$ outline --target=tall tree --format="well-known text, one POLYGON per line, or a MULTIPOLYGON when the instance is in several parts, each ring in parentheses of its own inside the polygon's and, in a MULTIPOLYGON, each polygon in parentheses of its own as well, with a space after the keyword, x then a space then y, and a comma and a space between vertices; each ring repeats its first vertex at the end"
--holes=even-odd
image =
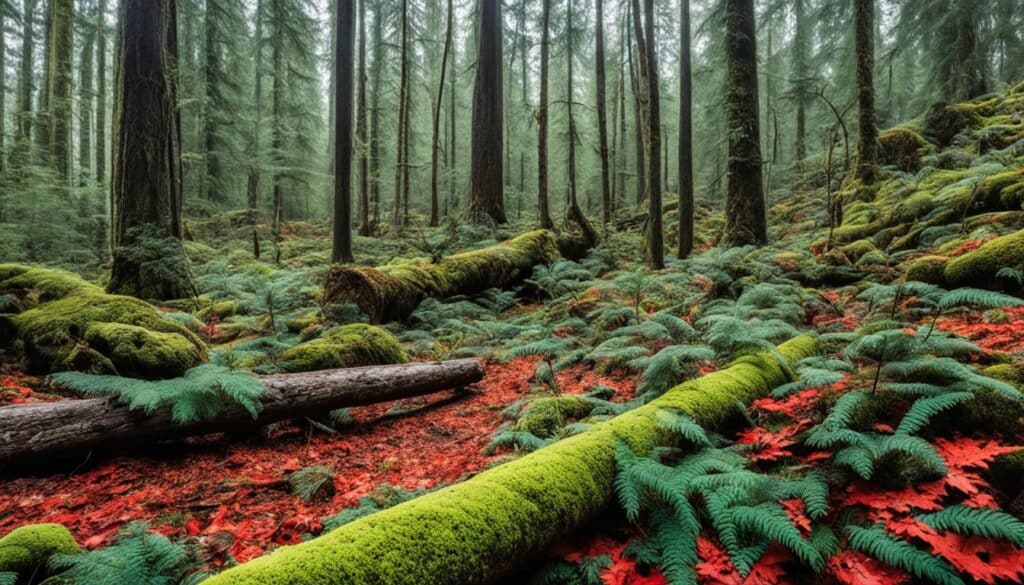
POLYGON ((34 45, 35 37, 33 16, 37 0, 24 0, 22 14, 22 38, 18 93, 18 121, 16 134, 17 152, 19 156, 31 150, 32 109, 34 56, 34 45))
POLYGON ((118 27, 113 147, 112 198, 114 205, 113 244, 115 251, 108 291, 161 300, 195 295, 183 245, 179 118, 176 100, 177 53, 176 0, 122 0, 118 27))
POLYGON ((272 190, 272 215, 271 228, 275 249, 275 262, 280 263, 280 231, 283 213, 283 174, 284 122, 283 99, 285 70, 283 58, 285 30, 283 24, 284 12, 282 4, 284 0, 269 0, 271 5, 271 31, 272 103, 271 149, 275 167, 272 190))
POLYGON ((480 0, 478 45, 479 49, 474 87, 470 199, 469 214, 472 222, 481 223, 489 219, 499 224, 506 223, 503 195, 504 186, 503 173, 503 94, 502 31, 501 0, 480 0))
POLYGON ((367 145, 367 119, 366 62, 367 50, 365 21, 366 17, 366 0, 359 0, 358 26, 359 30, 357 100, 358 114, 356 131, 358 146, 359 207, 358 211, 359 217, 358 233, 362 236, 369 236, 371 232, 371 226, 369 216, 369 198, 368 189, 369 177, 367 145))
POLYGON ((661 161, 662 135, 660 115, 660 93, 655 30, 655 16, 653 0, 644 0, 642 27, 641 24, 639 0, 632 0, 633 9, 635 16, 635 33, 640 64, 639 70, 640 108, 643 120, 644 159, 646 170, 644 191, 648 201, 647 242, 647 259, 650 266, 655 269, 664 268, 664 254, 662 204, 662 176, 661 161))
POLYGON ((107 127, 106 118, 107 100, 107 77, 106 73, 107 49, 107 37, 106 20, 107 4, 106 0, 98 0, 96 21, 95 25, 96 33, 95 47, 96 51, 95 134, 95 175, 97 184, 102 187, 106 183, 107 143, 106 137, 107 127))
POLYGON ((586 246, 591 247, 597 243, 598 235, 579 206, 577 192, 576 153, 576 143, 578 139, 575 123, 574 110, 575 97, 573 91, 575 79, 573 74, 574 70, 574 40, 576 32, 574 28, 574 11, 573 0, 568 0, 567 9, 567 60, 566 95, 568 126, 568 178, 569 200, 566 212, 567 219, 576 224, 581 230, 586 246))
POLYGON ((229 69, 227 61, 242 50, 238 41, 246 32, 238 28, 244 21, 244 6, 240 0, 205 0, 205 23, 203 41, 203 84, 205 92, 202 133, 205 156, 205 175, 202 184, 202 195, 208 200, 218 204, 227 203, 231 172, 228 166, 234 154, 233 142, 228 137, 233 130, 235 105, 238 101, 238 94, 241 90, 235 73, 229 69))
POLYGON ((725 85, 725 100, 728 131, 728 156, 726 206, 726 223, 723 238, 723 244, 734 246, 767 244, 767 229, 766 206, 763 194, 760 141, 757 57, 754 0, 725 0, 725 47, 727 66, 725 85))
POLYGON ((607 226, 612 220, 612 198, 610 180, 610 168, 607 123, 605 54, 603 0, 596 0, 595 67, 596 99, 599 142, 599 152, 601 167, 601 187, 602 221, 607 226))
POLYGON ((692 116, 692 78, 690 4, 689 0, 680 0, 679 104, 678 139, 678 173, 679 177, 678 196, 678 210, 679 216, 677 258, 686 258, 692 252, 694 244, 694 202, 692 116))
POLYGON ((375 231, 380 223, 380 124, 381 117, 380 106, 380 100, 382 88, 383 62, 383 21, 381 3, 375 5, 374 17, 373 48, 373 63, 372 102, 370 108, 369 169, 371 179, 370 190, 370 197, 373 207, 372 220, 375 231))
POLYGON ((402 214, 402 197, 406 190, 405 185, 408 180, 408 162, 406 158, 408 137, 409 69, 408 10, 408 0, 402 0, 401 5, 400 36, 400 72, 398 114, 398 127, 396 153, 394 196, 392 219, 392 229, 396 230, 404 226, 402 214))
POLYGON ((335 59, 337 87, 335 102, 335 138, 334 167, 335 171, 332 263, 353 261, 351 235, 351 183, 353 120, 353 69, 355 42, 355 0, 337 0, 337 37, 335 59))
MULTIPOLYGON (((96 7, 88 11, 89 18, 86 22, 86 29, 79 59, 79 85, 78 89, 79 111, 79 145, 78 162, 80 175, 78 180, 82 186, 88 184, 92 178, 92 167, 91 160, 93 155, 92 138, 92 114, 94 90, 93 85, 93 68, 94 46, 97 32, 95 27, 96 17, 96 7)), ((84 2, 82 14, 86 14, 84 2)))
POLYGON ((548 104, 549 80, 550 38, 550 24, 551 0, 543 0, 542 17, 542 30, 539 97, 536 117, 538 122, 538 205, 540 226, 545 229, 554 229, 554 224, 550 216, 548 185, 548 104))
MULTIPOLYGON (((6 31, 7 7, 6 3, 0 3, 0 179, 6 172, 6 145, 5 141, 6 129, 6 54, 7 49, 6 44, 6 31)), ((3 218, 3 205, 0 203, 0 218, 3 218)))
POLYGON ((441 64, 440 77, 433 113, 431 169, 431 195, 430 226, 436 227, 439 222, 438 172, 439 168, 439 157, 441 148, 440 141, 440 117, 443 101, 448 58, 452 43, 454 11, 453 0, 448 0, 446 32, 441 64))
POLYGON ((854 8, 855 46, 856 74, 858 110, 858 131, 856 169, 857 177, 865 184, 871 185, 877 180, 878 132, 875 119, 873 74, 874 64, 874 0, 853 0, 854 8))
POLYGON ((798 164, 802 169, 802 161, 807 157, 806 142, 806 107, 809 95, 808 88, 808 46, 810 41, 808 27, 809 19, 806 13, 805 0, 794 0, 793 10, 795 25, 793 37, 793 54, 792 58, 793 76, 792 92, 796 113, 795 144, 795 156, 798 164))
POLYGON ((69 194, 71 165, 70 146, 72 114, 72 58, 74 7, 73 0, 50 0, 50 53, 47 91, 49 108, 48 127, 48 152, 52 167, 61 180, 65 194, 69 194))

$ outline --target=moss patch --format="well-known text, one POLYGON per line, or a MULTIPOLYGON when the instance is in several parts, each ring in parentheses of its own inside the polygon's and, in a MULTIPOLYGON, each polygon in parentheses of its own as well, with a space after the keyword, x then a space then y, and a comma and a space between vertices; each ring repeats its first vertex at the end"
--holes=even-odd
POLYGON ((378 327, 361 323, 355 323, 337 327, 318 339, 299 344, 283 352, 280 358, 284 369, 292 372, 402 363, 408 362, 408 357, 403 347, 392 334, 378 327))
POLYGON ((905 172, 917 172, 922 167, 922 155, 929 144, 921 135, 909 128, 898 127, 883 131, 879 135, 879 156, 883 164, 895 166, 905 172))
POLYGON ((975 250, 951 260, 945 270, 945 277, 948 284, 953 287, 967 286, 984 287, 998 287, 999 283, 996 275, 1001 269, 1009 267, 1020 271, 1024 270, 1024 229, 1015 233, 994 239, 975 250))
MULTIPOLYGON (((521 458, 486 471, 466 481, 363 518, 303 544, 283 548, 210 578, 208 585, 380 584, 398 585, 430 583, 435 585, 487 583, 542 552, 553 540, 573 530, 605 508, 613 496, 616 440, 624 440, 638 451, 648 451, 660 438, 654 415, 662 408, 676 408, 712 428, 736 413, 737 402, 750 402, 789 378, 775 356, 762 354, 744 357, 725 370, 679 385, 649 404, 521 458)), ((816 352, 814 339, 802 336, 778 348, 791 363, 816 352)))
POLYGON ((35 524, 17 528, 0 539, 0 572, 12 572, 24 575, 30 575, 41 571, 45 574, 45 565, 50 558, 57 554, 72 554, 80 552, 73 535, 61 524, 35 524))
POLYGON ((907 281, 916 281, 939 285, 945 285, 945 270, 949 260, 943 256, 930 255, 921 257, 911 262, 906 269, 905 276, 907 281))

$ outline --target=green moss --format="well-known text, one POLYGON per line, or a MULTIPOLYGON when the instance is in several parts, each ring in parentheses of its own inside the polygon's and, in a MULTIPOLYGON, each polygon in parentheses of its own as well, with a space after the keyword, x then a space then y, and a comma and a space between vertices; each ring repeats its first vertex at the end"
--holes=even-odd
POLYGON ((239 311, 239 306, 237 301, 233 300, 224 300, 211 303, 207 305, 203 308, 196 312, 196 318, 205 321, 212 317, 216 317, 219 321, 228 317, 236 315, 239 311))
POLYGON ((1017 209, 1024 209, 1024 182, 1020 182, 1003 188, 1000 192, 1000 203, 1003 208, 1012 210, 1017 209))
POLYGON ((553 436, 570 420, 583 418, 589 415, 594 406, 579 396, 566 395, 562 396, 540 398, 531 401, 514 426, 512 430, 529 432, 541 438, 549 438, 553 436))
POLYGON ((927 148, 928 142, 917 132, 909 128, 899 127, 884 131, 879 134, 879 157, 883 164, 895 166, 905 172, 916 172, 921 169, 923 151, 927 148))
POLYGON ((318 325, 323 321, 319 310, 314 310, 299 316, 289 321, 286 325, 287 329, 293 333, 300 333, 313 326, 318 325))
POLYGON ((866 254, 877 251, 877 248, 870 240, 863 239, 844 246, 838 249, 852 262, 856 262, 859 260, 866 254))
MULTIPOLYGON (((735 414, 738 402, 749 402, 789 379, 778 359, 768 353, 744 357, 725 370, 679 385, 651 403, 523 457, 487 470, 471 479, 355 521, 301 545, 286 547, 210 578, 208 585, 275 585, 334 584, 443 585, 487 583, 546 550, 552 541, 574 530, 605 508, 613 496, 616 440, 623 440, 639 451, 648 451, 660 438, 654 416, 660 408, 676 408, 707 426, 716 427, 735 414)), ((802 336, 778 348, 783 357, 792 363, 815 352, 815 340, 802 336)))
POLYGON ((984 287, 998 287, 996 275, 1001 269, 1009 267, 1018 270, 1024 270, 1024 229, 1015 233, 994 239, 975 250, 951 260, 945 270, 945 277, 948 284, 953 287, 967 286, 984 287))
POLYGON ((45 569, 46 562, 55 554, 72 554, 80 552, 73 535, 61 524, 35 524, 17 528, 0 539, 0 572, 12 572, 24 575, 31 575, 45 569))
POLYGON ((940 147, 948 146, 955 136, 968 129, 977 128, 982 125, 981 117, 976 110, 963 104, 955 105, 949 105, 941 103, 937 103, 930 108, 925 116, 923 126, 923 134, 940 147))
POLYGON ((866 253, 853 265, 857 268, 862 269, 885 266, 888 264, 888 258, 886 254, 880 250, 875 249, 866 253))
POLYGON ((404 318, 426 298, 444 298, 460 294, 470 294, 492 288, 503 288, 528 276, 533 266, 550 262, 559 256, 554 236, 546 230, 536 230, 521 235, 496 246, 449 256, 435 265, 424 261, 392 264, 377 268, 355 267, 335 267, 328 276, 324 289, 324 300, 335 303, 354 303, 375 322, 380 322, 404 318))
POLYGON ((378 327, 361 323, 355 323, 338 327, 327 333, 324 337, 296 345, 283 352, 280 358, 284 368, 289 371, 305 371, 400 363, 408 362, 408 357, 403 347, 392 334, 378 327))
POLYGON ((930 255, 918 258, 911 262, 906 268, 905 277, 907 281, 916 281, 939 285, 945 285, 945 269, 950 259, 943 256, 930 255))
POLYGON ((46 303, 17 315, 11 320, 24 344, 30 365, 35 371, 54 371, 69 367, 86 370, 105 369, 108 363, 121 375, 149 378, 178 376, 207 357, 204 343, 184 326, 165 317, 153 306, 135 298, 106 294, 95 288, 84 288, 55 301, 46 303), (95 356, 96 360, 81 361, 82 356, 95 356))
POLYGON ((14 264, 0 264, 0 293, 13 293, 19 291, 31 291, 37 294, 39 302, 45 302, 56 299, 62 298, 73 292, 79 291, 100 292, 100 288, 87 282, 77 275, 62 270, 14 264))

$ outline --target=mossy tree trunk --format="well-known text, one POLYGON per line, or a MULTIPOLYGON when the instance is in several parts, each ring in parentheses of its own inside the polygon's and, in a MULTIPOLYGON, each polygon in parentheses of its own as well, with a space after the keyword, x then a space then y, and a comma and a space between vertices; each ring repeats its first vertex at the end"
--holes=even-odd
POLYGON ((47 164, 50 159, 49 147, 50 111, 51 105, 50 100, 49 81, 51 69, 52 23, 52 0, 37 0, 43 8, 42 38, 43 42, 41 54, 43 62, 41 82, 37 93, 35 113, 33 120, 33 136, 35 160, 41 164, 47 164))
POLYGON ((429 226, 434 227, 439 226, 439 187, 438 183, 439 161, 441 148, 440 141, 440 115, 442 110, 448 59, 452 43, 454 11, 453 0, 448 0, 446 31, 441 63, 440 78, 438 83, 437 98, 433 105, 432 135, 431 144, 431 186, 430 215, 429 226))
POLYGON ((502 15, 501 0, 480 0, 478 42, 479 46, 474 87, 470 199, 469 210, 470 220, 476 224, 491 221, 498 224, 507 223, 504 206, 503 153, 503 110, 502 15))
POLYGON ((606 226, 611 223, 613 206, 610 179, 610 167, 607 122, 605 49, 603 0, 596 0, 595 65, 596 100, 599 142, 599 154, 601 166, 601 187, 602 223, 606 226))
POLYGON ((95 52, 94 48, 97 31, 94 24, 96 20, 96 7, 85 22, 86 29, 81 49, 79 63, 79 82, 78 93, 79 107, 78 111, 79 123, 79 145, 78 160, 79 172, 78 183, 83 186, 89 184, 92 180, 92 158, 93 154, 92 139, 92 114, 94 90, 93 85, 93 59, 95 52))
POLYGON ((405 145, 407 140, 407 106, 409 89, 408 22, 408 0, 402 0, 401 5, 400 30, 400 72, 398 102, 398 111, 395 168, 394 195, 391 225, 392 231, 398 231, 403 227, 402 206, 403 183, 408 180, 406 161, 403 156, 406 151, 405 145))
POLYGON ((357 99, 358 114, 356 131, 358 147, 359 215, 358 232, 361 236, 369 236, 371 232, 371 226, 369 216, 369 174, 367 148, 367 104, 366 81, 367 74, 366 65, 367 50, 366 45, 366 0, 359 0, 358 27, 359 29, 357 99))
POLYGON ((878 170, 878 132, 875 119, 873 74, 874 62, 874 0, 854 0, 855 51, 858 111, 858 130, 856 168, 856 176, 865 184, 871 185, 877 180, 878 170))
POLYGON ((538 206, 540 227, 544 229, 553 229, 554 225, 550 215, 549 202, 548 169, 548 118, 550 42, 550 24, 551 0, 543 0, 542 13, 541 33, 542 37, 541 42, 540 81, 538 108, 536 116, 538 124, 538 206))
POLYGON ((15 138, 15 146, 14 159, 20 164, 27 163, 30 159, 31 148, 32 108, 35 34, 34 29, 34 19, 27 16, 34 13, 37 0, 24 0, 22 14, 22 33, 21 56, 19 67, 18 94, 18 114, 15 138))
POLYGON ((381 4, 377 3, 374 11, 373 44, 373 74, 370 113, 369 161, 370 185, 370 199, 373 207, 372 216, 372 230, 375 234, 380 224, 380 139, 380 99, 382 88, 383 52, 383 22, 381 4))
POLYGON ((574 12, 573 0, 568 0, 567 9, 567 61, 566 94, 568 125, 568 182, 569 200, 566 212, 566 219, 580 227, 585 247, 590 248, 597 244, 599 236, 579 205, 576 166, 576 143, 578 139, 575 122, 574 111, 575 98, 573 89, 575 81, 573 73, 574 69, 574 12))
POLYGON ((726 205, 726 222, 722 243, 729 246, 762 245, 768 242, 766 208, 762 184, 762 161, 760 145, 759 103, 754 1, 750 0, 725 0, 725 47, 727 66, 725 93, 726 116, 728 132, 728 159, 726 205))
POLYGON ((677 257, 681 259, 688 257, 694 246, 694 203, 692 117, 692 76, 690 6, 690 0, 680 0, 680 19, 679 94, 680 98, 678 132, 678 173, 679 177, 678 196, 679 219, 677 257))
POLYGON ((353 74, 355 39, 355 0, 337 0, 336 16, 337 20, 337 33, 335 59, 335 76, 337 85, 334 105, 335 111, 334 200, 332 263, 353 261, 351 229, 351 181, 353 125, 353 74))
POLYGON ((807 157, 806 146, 806 122, 807 80, 809 76, 807 68, 809 31, 807 30, 808 20, 805 9, 805 0, 795 0, 793 8, 795 27, 793 39, 793 55, 792 59, 793 73, 795 80, 793 84, 793 99, 796 112, 795 145, 795 156, 798 167, 802 169, 802 161, 807 157))
POLYGON ((47 92, 49 105, 48 128, 48 152, 51 165, 60 180, 65 197, 70 197, 71 165, 70 146, 72 114, 72 58, 74 7, 73 0, 50 0, 50 50, 47 92))
POLYGON ((107 0, 98 0, 96 21, 94 25, 96 30, 95 44, 96 78, 95 109, 95 176, 97 185, 104 187, 106 180, 107 150, 106 134, 107 130, 107 69, 106 65, 107 55, 107 37, 106 22, 107 0))
POLYGON ((113 244, 115 253, 108 291, 116 293, 155 299, 184 298, 195 294, 183 245, 181 213, 182 206, 180 149, 180 122, 176 99, 177 53, 176 0, 122 0, 119 19, 113 145, 112 199, 114 204, 113 244))
POLYGON ((209 585, 296 585, 317 584, 466 585, 498 582, 507 573, 550 552, 550 544, 578 529, 606 509, 613 499, 617 444, 624 442, 637 452, 649 452, 654 445, 668 438, 655 421, 662 408, 681 411, 709 429, 719 427, 738 414, 737 404, 746 404, 790 380, 777 355, 792 364, 816 352, 814 340, 803 336, 778 347, 778 352, 743 357, 730 367, 672 388, 657 400, 608 421, 597 423, 586 431, 479 474, 470 479, 347 524, 301 545, 286 547, 210 578, 209 585))

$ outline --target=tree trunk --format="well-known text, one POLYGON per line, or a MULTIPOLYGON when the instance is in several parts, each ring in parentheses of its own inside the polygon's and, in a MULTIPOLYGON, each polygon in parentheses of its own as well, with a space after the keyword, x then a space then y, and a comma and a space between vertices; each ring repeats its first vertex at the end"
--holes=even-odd
POLYGON ((97 15, 96 32, 96 87, 95 118, 95 172, 96 182, 101 188, 105 186, 106 179, 107 147, 106 133, 107 129, 106 115, 107 101, 107 85, 106 64, 107 54, 106 15, 107 7, 106 0, 99 0, 97 15))
POLYGON ((458 68, 457 45, 453 44, 452 49, 452 62, 449 92, 449 122, 450 128, 449 147, 450 153, 447 163, 447 168, 449 176, 449 206, 454 208, 457 204, 457 174, 456 170, 457 154, 457 85, 456 80, 458 68))
POLYGON ((599 153, 601 165, 601 187, 602 221, 606 227, 612 220, 612 198, 610 180, 610 167, 607 125, 605 57, 603 0, 596 0, 596 34, 595 38, 596 50, 595 62, 596 66, 595 76, 599 143, 599 153))
POLYGON ((726 0, 726 28, 725 45, 727 70, 725 98, 729 148, 726 202, 726 222, 722 243, 729 246, 762 245, 767 243, 767 222, 762 180, 759 114, 758 81, 754 2, 750 0, 726 0))
POLYGON ((358 157, 359 203, 359 219, 358 234, 365 237, 371 235, 371 228, 369 216, 369 176, 367 146, 367 105, 366 82, 366 29, 365 25, 367 0, 359 0, 359 40, 358 87, 357 91, 358 109, 357 127, 358 157))
POLYGON ((255 113, 252 140, 250 147, 250 163, 247 181, 247 203, 252 240, 254 258, 259 259, 261 254, 259 236, 257 229, 257 219, 259 204, 259 192, 261 177, 261 167, 262 153, 260 140, 262 124, 262 105, 263 33, 263 0, 257 0, 255 14, 255 36, 254 93, 253 97, 255 113))
POLYGON ((176 98, 177 55, 176 0, 122 0, 119 21, 113 147, 112 197, 114 204, 113 244, 115 253, 108 290, 116 293, 155 299, 185 298, 196 294, 181 239, 183 234, 181 218, 182 203, 180 153, 180 128, 176 98), (159 247, 159 258, 149 257, 155 244, 159 247), (155 271, 148 264, 155 259, 160 262, 155 271))
POLYGON ((50 81, 52 48, 52 3, 57 0, 39 0, 43 7, 43 21, 42 32, 43 42, 42 51, 43 63, 41 81, 37 95, 37 105, 33 121, 34 127, 34 154, 39 164, 49 164, 50 156, 49 150, 50 142, 50 81))
POLYGON ((30 159, 31 146, 33 81, 34 59, 34 20, 33 16, 37 0, 23 0, 21 57, 19 73, 18 100, 18 115, 16 137, 16 159, 19 164, 27 163, 30 159))
POLYGON ((477 224, 489 221, 499 224, 506 223, 503 197, 504 186, 502 161, 503 157, 503 95, 502 31, 501 0, 480 0, 480 26, 478 38, 479 47, 474 88, 470 200, 469 211, 470 220, 477 224))
POLYGON ((337 32, 335 62, 335 75, 337 83, 335 101, 335 146, 334 159, 335 163, 333 240, 332 263, 353 261, 351 230, 351 180, 353 123, 353 72, 355 41, 355 0, 337 0, 337 32))
POLYGON ((679 178, 678 195, 679 217, 677 258, 683 259, 689 256, 694 246, 694 205, 692 121, 692 83, 690 6, 689 0, 680 0, 680 97, 678 135, 678 172, 679 178))
MULTIPOLYGON (((6 6, 0 9, 0 180, 2 180, 6 172, 6 146, 5 142, 6 130, 6 48, 6 6)), ((0 193, 0 222, 3 222, 4 216, 4 196, 0 193)))
POLYGON ((660 269, 664 267, 663 221, 661 210, 662 191, 660 98, 655 31, 653 0, 644 0, 643 31, 640 26, 639 0, 632 0, 633 10, 637 16, 635 20, 638 52, 640 56, 640 73, 641 109, 644 120, 644 133, 646 173, 645 190, 648 201, 647 248, 647 260, 651 268, 660 269))
POLYGON ((638 57, 635 50, 638 38, 635 33, 640 28, 633 7, 633 3, 631 0, 628 4, 627 26, 634 26, 634 35, 626 35, 629 39, 627 53, 631 87, 633 95, 633 111, 636 177, 636 196, 635 201, 638 207, 643 201, 645 196, 646 178, 644 130, 642 120, 644 116, 641 103, 642 99, 638 67, 638 57))
POLYGON ((548 108, 550 43, 550 24, 551 0, 543 0, 539 99, 537 112, 538 132, 538 205, 540 226, 544 229, 554 229, 554 224, 550 215, 548 185, 548 108))
POLYGON ((430 227, 436 227, 439 223, 439 215, 438 176, 440 148, 440 117, 443 101, 448 58, 452 42, 454 9, 452 0, 448 0, 448 7, 445 42, 443 50, 439 83, 436 102, 434 104, 432 136, 431 173, 431 196, 430 227))
POLYGON ((224 167, 221 159, 223 147, 220 135, 222 130, 219 126, 219 117, 228 106, 220 86, 226 73, 222 71, 221 44, 224 40, 218 38, 225 16, 220 12, 224 9, 217 7, 218 0, 205 0, 204 65, 206 99, 204 104, 203 133, 205 156, 205 176, 203 182, 203 195, 206 200, 220 204, 226 202, 224 167))
POLYGON ((462 388, 483 378, 483 365, 475 358, 443 362, 399 364, 266 376, 259 378, 265 389, 261 396, 262 409, 257 419, 239 405, 227 406, 213 418, 192 423, 180 424, 173 421, 169 410, 164 409, 148 416, 131 410, 116 398, 97 398, 17 405, 0 408, 0 428, 5 429, 0 444, 0 468, 64 457, 98 448, 129 444, 144 444, 159 440, 174 439, 198 435, 258 428, 274 422, 300 417, 321 415, 334 409, 371 404, 419 396, 453 388, 462 388))
POLYGON ((567 13, 567 61, 566 94, 568 125, 568 178, 569 202, 566 212, 567 219, 577 225, 581 230, 585 247, 590 248, 597 244, 599 237, 579 205, 577 191, 576 154, 576 143, 578 139, 575 126, 574 109, 575 98, 573 89, 574 85, 574 46, 573 39, 574 35, 573 24, 574 17, 573 0, 568 0, 567 13))
POLYGON ((379 227, 381 218, 380 213, 380 98, 382 89, 383 51, 383 24, 381 4, 377 2, 374 14, 374 41, 372 94, 369 147, 369 171, 371 179, 370 190, 370 197, 373 207, 371 232, 375 234, 379 227))
POLYGON ((50 163, 62 183, 62 191, 66 197, 70 197, 71 173, 70 145, 72 114, 72 58, 74 9, 73 0, 50 0, 51 16, 49 73, 47 90, 49 106, 48 151, 50 163))
POLYGON ((283 145, 283 97, 284 85, 283 78, 284 74, 283 59, 283 27, 281 23, 284 18, 280 0, 270 0, 272 8, 272 68, 273 72, 272 95, 272 140, 271 149, 276 167, 273 178, 272 213, 271 228, 275 251, 275 263, 280 263, 280 254, 281 226, 283 211, 283 179, 281 169, 285 164, 282 155, 283 145))
POLYGON ((394 195, 392 218, 392 229, 398 231, 403 227, 401 211, 402 207, 403 182, 406 178, 405 169, 406 162, 403 157, 405 150, 405 141, 407 137, 407 132, 406 128, 407 120, 406 114, 407 96, 409 89, 408 38, 408 0, 401 0, 401 15, 400 74, 400 78, 398 102, 398 129, 397 134, 394 195))
MULTIPOLYGON (((81 49, 79 64, 79 86, 78 90, 79 102, 79 151, 78 156, 79 174, 79 185, 84 186, 90 184, 92 177, 92 163, 93 149, 91 140, 92 134, 93 82, 93 68, 94 46, 97 33, 94 23, 89 20, 86 25, 87 31, 81 49)), ((89 15, 94 18, 96 14, 89 15)))
POLYGON ((877 180, 878 132, 875 121, 873 76, 874 58, 874 0, 854 0, 855 49, 858 104, 858 132, 856 170, 858 178, 866 185, 872 184, 877 180))
POLYGON ((807 79, 809 75, 807 69, 808 43, 807 18, 805 10, 805 0, 795 0, 794 7, 795 30, 793 40, 793 68, 796 81, 793 89, 796 112, 796 122, 795 155, 798 167, 802 169, 802 161, 807 157, 806 144, 806 121, 807 79))

